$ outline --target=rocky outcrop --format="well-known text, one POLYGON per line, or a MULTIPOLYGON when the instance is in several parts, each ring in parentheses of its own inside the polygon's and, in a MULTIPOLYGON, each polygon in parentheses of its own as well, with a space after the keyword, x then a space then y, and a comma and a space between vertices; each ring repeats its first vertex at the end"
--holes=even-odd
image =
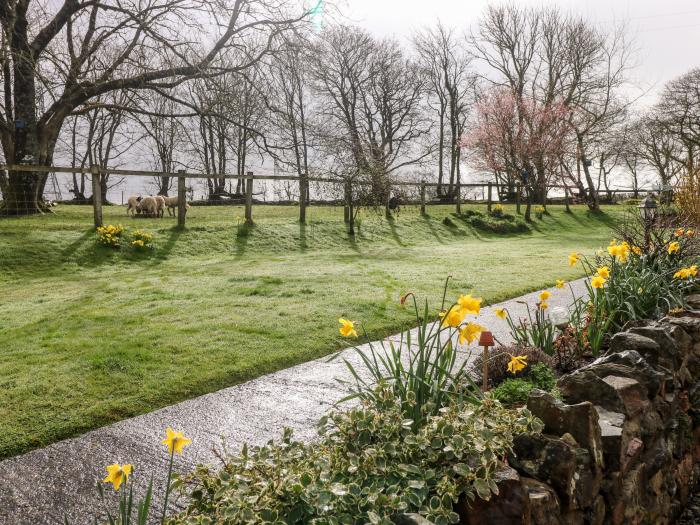
MULTIPOLYGON (((541 391, 532 391, 527 408, 544 422, 544 433, 517 436, 509 462, 510 468, 497 485, 503 492, 487 502, 479 500, 461 509, 462 523, 474 524, 489 523, 548 525, 589 524, 672 524, 682 513, 700 473, 700 313, 693 311, 651 322, 640 323, 612 337, 608 353, 589 365, 560 378, 557 385, 562 396, 561 400, 541 391)), ((700 296, 695 296, 692 300, 700 307, 700 296)))

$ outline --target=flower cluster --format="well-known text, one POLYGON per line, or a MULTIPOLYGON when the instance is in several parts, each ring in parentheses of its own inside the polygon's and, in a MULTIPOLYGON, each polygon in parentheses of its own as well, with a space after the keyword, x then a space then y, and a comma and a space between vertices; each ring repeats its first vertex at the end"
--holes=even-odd
POLYGON ((681 279, 685 280, 696 277, 698 273, 698 269, 697 265, 692 265, 686 268, 682 268, 675 273, 674 276, 675 279, 681 279))
POLYGON ((620 263, 624 263, 628 260, 630 252, 632 248, 628 242, 624 241, 620 244, 616 239, 612 239, 607 249, 608 253, 613 257, 620 263))
POLYGON ((115 248, 119 248, 121 243, 121 238, 125 228, 120 224, 118 225, 114 225, 102 226, 97 228, 98 242, 104 246, 115 248))
POLYGON ((467 295, 460 295, 456 303, 448 309, 440 312, 441 323, 442 327, 451 327, 459 330, 459 342, 462 344, 470 344, 475 341, 486 328, 474 322, 464 322, 467 315, 478 315, 480 312, 482 299, 473 297, 470 293, 467 295))
POLYGON ((131 233, 132 242, 131 243, 134 248, 138 250, 146 249, 152 247, 153 234, 146 232, 142 230, 136 230, 131 233))

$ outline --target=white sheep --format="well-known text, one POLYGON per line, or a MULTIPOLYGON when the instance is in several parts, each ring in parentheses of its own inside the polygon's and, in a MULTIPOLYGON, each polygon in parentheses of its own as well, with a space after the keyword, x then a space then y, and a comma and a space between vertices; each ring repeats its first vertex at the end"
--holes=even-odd
POLYGON ((151 196, 146 196, 148 197, 143 197, 137 205, 137 214, 139 211, 146 217, 153 217, 153 218, 158 216, 158 204, 156 198, 151 196))
POLYGON ((160 219, 164 217, 165 204, 166 205, 165 197, 161 195, 156 195, 154 198, 156 199, 157 205, 157 215, 160 219))
POLYGON ((127 204, 127 208, 126 213, 133 216, 141 211, 138 206, 143 197, 139 196, 132 196, 128 198, 127 204))
MULTIPOLYGON (((178 196, 172 197, 165 197, 165 205, 167 206, 169 215, 175 216, 175 209, 178 208, 178 196)), ((185 201, 185 208, 186 210, 190 208, 190 205, 185 201)))

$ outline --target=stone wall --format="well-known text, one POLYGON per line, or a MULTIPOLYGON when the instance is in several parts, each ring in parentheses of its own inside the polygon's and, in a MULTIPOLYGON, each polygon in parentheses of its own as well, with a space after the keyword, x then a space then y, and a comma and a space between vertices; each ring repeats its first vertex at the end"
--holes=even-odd
POLYGON ((499 495, 487 502, 479 500, 460 510, 463 523, 471 525, 521 524, 544 525, 593 524, 672 524, 685 507, 700 470, 700 311, 690 311, 655 322, 642 323, 612 337, 609 352, 591 364, 560 378, 558 385, 563 402, 541 391, 533 391, 526 406, 546 424, 542 435, 518 435, 508 465, 499 475, 499 495))

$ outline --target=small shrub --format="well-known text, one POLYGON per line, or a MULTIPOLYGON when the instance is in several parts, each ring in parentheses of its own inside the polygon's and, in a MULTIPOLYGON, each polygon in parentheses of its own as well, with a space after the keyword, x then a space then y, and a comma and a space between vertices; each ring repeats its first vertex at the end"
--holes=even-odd
POLYGON ((550 391, 554 389, 556 385, 556 378, 554 372, 551 367, 543 363, 536 363, 528 368, 524 376, 538 388, 545 391, 550 391))
POLYGON ((523 220, 510 215, 505 214, 500 218, 482 215, 478 215, 467 218, 466 222, 475 228, 483 231, 500 234, 504 234, 523 233, 529 231, 529 228, 523 220))
POLYGON ((502 204, 498 203, 498 204, 493 205, 490 214, 493 217, 498 218, 502 218, 504 215, 504 208, 502 204))
POLYGON ((507 379, 491 391, 491 395, 505 405, 513 405, 526 403, 530 391, 536 388, 544 391, 551 392, 555 390, 556 382, 556 378, 552 369, 544 363, 539 363, 529 367, 528 371, 521 377, 507 379))
POLYGON ((535 207, 534 212, 537 219, 542 220, 544 215, 546 212, 546 208, 540 205, 535 207))
POLYGON ((104 246, 117 249, 121 246, 122 237, 124 232, 124 227, 121 225, 112 225, 97 227, 98 243, 104 246))

